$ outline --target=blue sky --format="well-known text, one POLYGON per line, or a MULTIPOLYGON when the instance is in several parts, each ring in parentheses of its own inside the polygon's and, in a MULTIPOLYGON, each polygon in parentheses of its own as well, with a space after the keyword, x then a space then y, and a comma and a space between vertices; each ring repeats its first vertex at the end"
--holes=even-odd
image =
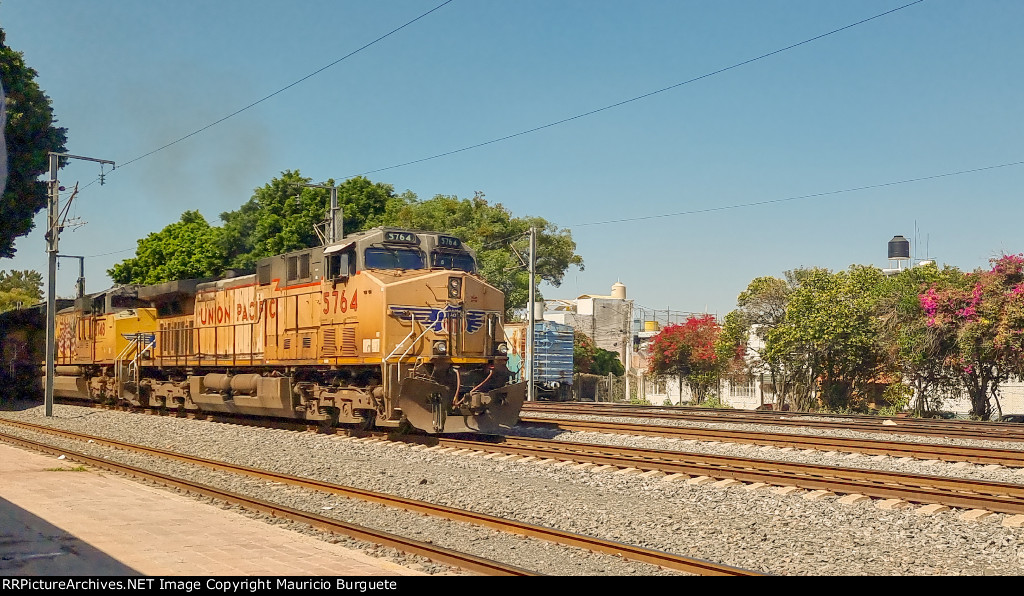
MULTIPOLYGON (((886 244, 897 233, 913 241, 912 254, 965 269, 987 266, 989 257, 1024 251, 1023 164, 902 184, 890 183, 1024 161, 1023 3, 1018 0, 929 0, 789 50, 613 108, 486 146, 402 167, 395 166, 557 122, 712 73, 905 5, 911 0, 634 0, 455 0, 391 36, 220 124, 140 160, 127 163, 298 81, 444 2, 403 0, 256 1, 0 0, 0 22, 10 47, 23 52, 68 134, 69 153, 116 161, 119 169, 81 192, 71 211, 88 224, 61 234, 61 254, 86 255, 87 292, 108 288, 107 268, 132 255, 137 240, 197 208, 212 223, 282 171, 295 168, 316 181, 362 174, 427 199, 437 194, 472 197, 475 190, 519 216, 539 216, 571 230, 586 269, 569 269, 561 287, 541 286, 548 299, 607 293, 617 280, 627 285, 628 297, 648 308, 727 313, 751 279, 804 266, 844 269, 855 263, 888 267, 886 244), (791 200, 786 199, 872 186, 876 188, 791 200)), ((46 269, 41 212, 34 233, 17 241, 17 257, 0 261, 0 269, 46 269)), ((63 186, 94 181, 98 164, 78 161, 60 172, 63 186)), ((69 259, 59 271, 58 295, 73 295, 78 262, 69 259)))

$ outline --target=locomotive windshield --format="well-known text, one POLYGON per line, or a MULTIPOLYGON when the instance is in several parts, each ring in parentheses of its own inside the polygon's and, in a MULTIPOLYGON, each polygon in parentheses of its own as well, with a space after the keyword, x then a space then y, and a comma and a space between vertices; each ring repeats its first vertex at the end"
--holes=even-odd
POLYGON ((431 266, 437 268, 442 268, 452 270, 460 270, 472 273, 476 273, 476 265, 474 259, 469 254, 444 251, 434 251, 431 255, 431 266))
POLYGON ((366 269, 424 269, 424 259, 421 251, 409 249, 386 248, 370 247, 365 250, 366 269))

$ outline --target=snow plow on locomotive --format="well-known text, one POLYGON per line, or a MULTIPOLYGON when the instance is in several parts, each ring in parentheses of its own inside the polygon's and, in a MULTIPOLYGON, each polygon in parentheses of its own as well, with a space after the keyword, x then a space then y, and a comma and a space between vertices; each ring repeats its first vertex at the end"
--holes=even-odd
POLYGON ((210 280, 182 280, 147 286, 122 287, 83 299, 57 313, 56 396, 190 411, 290 418, 326 425, 354 425, 364 428, 398 428, 407 424, 426 433, 499 432, 516 424, 526 391, 525 384, 511 381, 503 329, 504 295, 477 276, 474 253, 457 238, 435 233, 376 227, 327 246, 305 249, 260 260, 255 273, 210 280))

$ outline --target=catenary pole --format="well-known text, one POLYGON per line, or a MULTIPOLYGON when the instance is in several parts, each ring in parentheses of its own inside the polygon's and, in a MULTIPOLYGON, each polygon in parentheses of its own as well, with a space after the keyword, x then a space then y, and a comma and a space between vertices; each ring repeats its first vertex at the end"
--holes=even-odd
MULTIPOLYGON (((48 257, 48 283, 46 316, 47 320, 46 337, 46 372, 44 392, 44 412, 46 417, 52 417, 54 392, 56 335, 55 322, 56 298, 55 290, 56 284, 56 266, 58 254, 59 234, 63 224, 58 220, 60 216, 59 194, 61 189, 57 176, 59 158, 78 159, 97 162, 114 166, 112 161, 61 153, 49 152, 49 166, 48 227, 45 235, 48 257)), ((101 169, 101 185, 103 182, 103 174, 101 169)))
POLYGON ((526 365, 527 401, 534 401, 536 397, 534 383, 535 325, 535 309, 536 287, 535 281, 536 267, 536 228, 530 227, 530 236, 529 277, 528 312, 528 323, 526 365))

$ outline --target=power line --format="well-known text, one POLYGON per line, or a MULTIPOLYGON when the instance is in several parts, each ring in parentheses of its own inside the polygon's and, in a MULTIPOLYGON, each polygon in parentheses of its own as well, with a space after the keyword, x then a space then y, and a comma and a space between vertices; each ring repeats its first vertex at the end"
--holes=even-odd
MULTIPOLYGON (((601 221, 580 223, 564 226, 563 229, 639 221, 705 213, 788 202, 822 197, 913 183, 1009 167, 1024 165, 1024 160, 926 176, 844 189, 783 198, 724 206, 669 213, 601 221)), ((507 242, 527 235, 530 232, 523 232, 486 243, 481 246, 486 248, 507 242)), ((134 249, 128 248, 122 250, 93 255, 87 255, 87 258, 110 255, 134 249)))
POLYGON ((888 182, 845 189, 777 199, 754 202, 671 213, 575 224, 567 227, 579 227, 646 220, 697 214, 771 204, 822 197, 852 192, 881 188, 973 173, 1007 167, 1024 165, 1024 161, 1013 162, 921 177, 888 182))
MULTIPOLYGON (((334 66, 346 59, 372 46, 449 4, 454 0, 445 0, 444 2, 396 28, 323 67, 268 95, 211 123, 153 150, 122 163, 119 167, 122 168, 174 145, 213 127, 309 79, 334 66)), ((98 179, 86 185, 83 189, 95 183, 98 179)))
POLYGON ((583 113, 529 129, 465 147, 394 165, 366 171, 359 174, 348 175, 345 179, 384 171, 424 162, 482 147, 529 134, 576 120, 637 101, 704 79, 726 72, 818 40, 921 3, 926 0, 915 0, 909 3, 799 42, 693 78, 628 99, 583 113))
POLYGON ((138 249, 136 247, 131 247, 133 248, 128 248, 115 251, 97 254, 90 255, 86 255, 85 258, 91 258, 111 255, 125 252, 138 249))

